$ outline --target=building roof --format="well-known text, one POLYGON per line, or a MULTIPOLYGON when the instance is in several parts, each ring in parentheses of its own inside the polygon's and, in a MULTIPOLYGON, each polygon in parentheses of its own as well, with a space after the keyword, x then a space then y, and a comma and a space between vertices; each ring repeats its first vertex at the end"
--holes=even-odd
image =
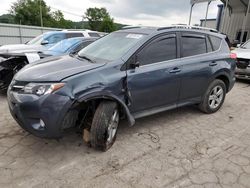
MULTIPOLYGON (((229 0, 228 3, 228 5, 230 8, 231 9, 234 11, 235 10, 246 10, 247 6, 248 6, 249 0, 229 0)), ((226 1, 228 0, 221 0, 225 5, 226 3, 226 1)))

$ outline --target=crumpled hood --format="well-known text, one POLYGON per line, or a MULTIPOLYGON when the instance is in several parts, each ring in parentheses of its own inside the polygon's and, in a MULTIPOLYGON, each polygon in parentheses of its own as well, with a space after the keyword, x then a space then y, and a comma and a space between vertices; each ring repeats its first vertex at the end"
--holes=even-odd
POLYGON ((250 49, 237 48, 231 52, 233 52, 233 53, 237 54, 237 58, 250 59, 250 49))
POLYGON ((41 45, 34 45, 20 44, 16 44, 14 45, 5 45, 0 47, 0 53, 20 53, 31 52, 35 52, 39 51, 46 50, 46 47, 41 45))
POLYGON ((38 82, 47 82, 60 81, 67 77, 80 73, 88 71, 105 65, 105 63, 92 63, 86 60, 82 59, 75 58, 68 55, 64 55, 66 56, 49 57, 45 59, 41 60, 36 63, 27 65, 16 74, 14 78, 15 79, 19 81, 38 82))

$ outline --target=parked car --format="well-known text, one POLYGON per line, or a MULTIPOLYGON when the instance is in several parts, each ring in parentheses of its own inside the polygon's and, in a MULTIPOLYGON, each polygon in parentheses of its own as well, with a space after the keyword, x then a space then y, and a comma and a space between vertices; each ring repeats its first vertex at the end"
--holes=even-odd
POLYGON ((241 46, 237 48, 233 51, 232 52, 236 54, 237 54, 237 64, 236 62, 237 67, 235 73, 235 75, 237 79, 241 79, 250 80, 250 40, 249 40, 241 46))
POLYGON ((77 37, 75 38, 65 39, 59 42, 58 43, 47 50, 40 52, 38 52, 39 57, 42 58, 50 56, 64 55, 72 53, 78 53, 79 51, 93 42, 99 38, 90 37, 92 38, 78 37, 77 37))
POLYGON ((56 138, 61 138, 69 127, 76 127, 83 131, 83 137, 94 148, 105 151, 111 147, 115 141, 120 119, 126 118, 129 126, 134 125, 135 119, 186 105, 198 105, 200 110, 209 114, 218 111, 222 105, 226 95, 232 88, 235 82, 234 74, 235 66, 235 55, 231 53, 223 35, 204 29, 192 27, 177 27, 173 26, 164 28, 138 28, 121 30, 110 34, 89 45, 76 55, 63 56, 51 58, 49 63, 42 63, 49 60, 42 60, 34 65, 28 65, 16 74, 8 90, 8 102, 11 114, 22 128, 39 137, 56 138))
POLYGON ((94 38, 76 37, 78 38, 73 38, 65 39, 61 41, 47 50, 43 51, 36 52, 22 53, 9 53, 4 55, 2 54, 6 59, 1 62, 0 63, 0 90, 5 90, 9 85, 14 75, 15 74, 22 68, 26 65, 30 63, 32 63, 43 58, 45 58, 51 56, 61 55, 73 53, 76 53, 88 45, 96 40, 98 38, 94 38))
POLYGON ((0 47, 0 54, 17 53, 34 52, 46 50, 48 49, 57 43, 64 39, 76 37, 100 37, 101 35, 97 32, 89 30, 81 30, 83 31, 75 30, 64 30, 62 31, 55 31, 47 32, 43 34, 36 37, 30 41, 25 44, 20 44, 4 45, 0 47))

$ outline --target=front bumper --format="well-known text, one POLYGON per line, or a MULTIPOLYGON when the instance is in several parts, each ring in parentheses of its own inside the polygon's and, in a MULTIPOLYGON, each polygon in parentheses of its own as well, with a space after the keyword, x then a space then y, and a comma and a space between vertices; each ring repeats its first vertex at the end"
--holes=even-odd
POLYGON ((39 137, 46 138, 59 138, 63 136, 62 123, 66 115, 72 104, 72 100, 69 97, 56 94, 50 94, 43 96, 39 97, 35 95, 23 94, 16 92, 8 90, 8 94, 7 96, 9 108, 11 113, 13 117, 22 128, 34 135, 39 137), (45 125, 43 128, 41 125, 41 119, 45 125))
POLYGON ((248 65, 248 67, 244 69, 236 68, 235 75, 236 78, 239 79, 250 80, 250 68, 248 65))
POLYGON ((13 71, 8 69, 3 68, 5 67, 0 66, 0 90, 4 90, 7 89, 13 77, 13 71))

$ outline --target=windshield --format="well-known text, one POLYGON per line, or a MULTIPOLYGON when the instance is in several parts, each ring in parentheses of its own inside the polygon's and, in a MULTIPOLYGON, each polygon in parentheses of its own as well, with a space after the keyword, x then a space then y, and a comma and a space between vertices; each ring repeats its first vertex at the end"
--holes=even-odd
POLYGON ((48 50, 52 51, 65 53, 69 49, 80 41, 80 40, 76 38, 71 38, 73 39, 66 39, 61 41, 52 47, 48 49, 48 50))
POLYGON ((108 35, 100 39, 81 50, 78 54, 78 55, 83 57, 86 56, 90 58, 102 59, 111 61, 117 59, 121 57, 133 46, 140 40, 146 36, 142 34, 116 32, 108 35))
POLYGON ((250 40, 249 40, 241 46, 244 48, 249 49, 250 49, 250 40))
POLYGON ((43 35, 44 34, 40 35, 29 41, 27 44, 32 45, 37 44, 41 44, 41 42, 43 39, 43 35))

